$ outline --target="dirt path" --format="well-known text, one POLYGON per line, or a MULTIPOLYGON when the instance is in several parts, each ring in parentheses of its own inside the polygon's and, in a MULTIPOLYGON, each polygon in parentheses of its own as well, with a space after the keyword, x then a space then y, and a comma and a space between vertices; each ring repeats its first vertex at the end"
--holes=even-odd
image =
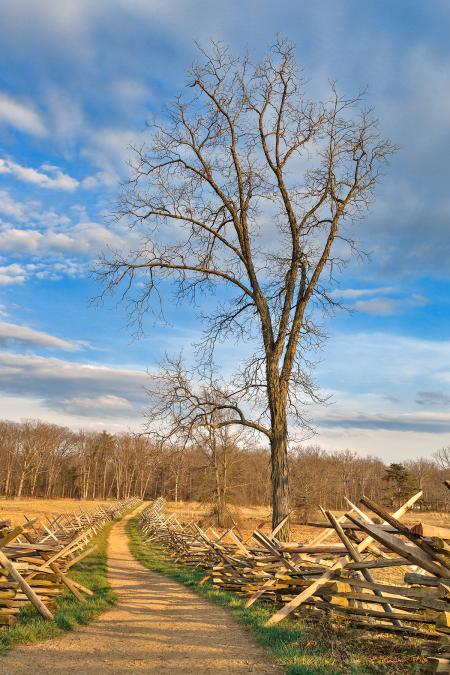
POLYGON ((109 543, 109 581, 119 597, 118 604, 94 622, 59 638, 36 645, 15 648, 0 657, 0 675, 95 675, 133 673, 161 673, 167 675, 231 674, 240 675, 245 673, 276 674, 280 672, 269 660, 264 651, 253 643, 249 634, 233 622, 225 610, 210 604, 183 586, 149 571, 134 559, 129 550, 125 526, 130 516, 112 527, 109 543))

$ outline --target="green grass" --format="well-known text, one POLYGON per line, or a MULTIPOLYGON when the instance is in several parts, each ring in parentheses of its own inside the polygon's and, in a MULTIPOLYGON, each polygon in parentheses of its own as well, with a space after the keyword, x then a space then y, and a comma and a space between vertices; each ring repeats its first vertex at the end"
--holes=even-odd
POLYGON ((323 615, 321 621, 309 622, 305 620, 287 618, 281 623, 268 627, 264 625, 273 612, 273 606, 266 606, 262 603, 256 603, 246 610, 245 600, 235 594, 213 588, 209 580, 204 586, 199 586, 199 582, 204 576, 204 572, 174 563, 164 549, 144 542, 138 526, 138 518, 129 521, 128 529, 131 550, 138 561, 147 568, 182 583, 209 600, 227 609, 235 620, 251 632, 258 643, 265 646, 274 660, 287 675, 371 675, 375 673, 406 675, 420 672, 423 663, 417 641, 409 641, 374 633, 364 633, 350 628, 336 617, 323 615))
POLYGON ((89 588, 94 592, 94 596, 86 598, 86 604, 80 604, 72 594, 68 591, 57 598, 57 610, 54 614, 54 618, 50 621, 43 619, 32 605, 28 605, 21 609, 17 622, 14 626, 0 630, 0 652, 16 644, 25 644, 34 643, 58 636, 73 629, 75 626, 87 624, 116 603, 116 598, 107 581, 107 543, 109 534, 114 522, 110 522, 92 541, 97 544, 97 550, 71 569, 70 577, 84 586, 89 588))

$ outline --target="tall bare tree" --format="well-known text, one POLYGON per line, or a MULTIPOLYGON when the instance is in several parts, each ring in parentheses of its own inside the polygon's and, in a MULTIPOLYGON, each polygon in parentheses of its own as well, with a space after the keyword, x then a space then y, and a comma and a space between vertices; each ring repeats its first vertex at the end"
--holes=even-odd
MULTIPOLYGON (((306 347, 320 337, 313 313, 333 303, 326 291, 326 280, 355 250, 348 226, 364 212, 373 195, 381 167, 393 149, 389 142, 381 138, 371 111, 363 108, 360 97, 346 98, 332 85, 328 99, 320 103, 307 98, 307 85, 297 67, 293 45, 278 39, 263 60, 254 66, 248 57, 234 56, 224 44, 214 44, 191 69, 189 86, 150 128, 150 141, 135 149, 132 179, 124 188, 116 216, 127 219, 141 243, 134 250, 117 252, 100 262, 99 275, 108 291, 120 286, 130 301, 130 320, 136 320, 166 296, 169 279, 178 301, 195 301, 201 292, 209 292, 217 298, 216 309, 205 318, 204 360, 211 359, 217 342, 231 336, 255 345, 255 355, 241 364, 219 406, 232 412, 226 422, 252 428, 267 436, 271 446, 273 525, 278 524, 289 512, 287 441, 289 415, 294 425, 304 423, 304 400, 316 395, 306 369, 306 347)), ((210 401, 210 414, 214 416, 218 403, 210 401)))

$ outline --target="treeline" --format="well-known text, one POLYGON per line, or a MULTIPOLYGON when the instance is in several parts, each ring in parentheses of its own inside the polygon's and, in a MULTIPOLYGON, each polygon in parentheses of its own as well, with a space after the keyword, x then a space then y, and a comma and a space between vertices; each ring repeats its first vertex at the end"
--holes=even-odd
POLYGON ((350 450, 330 452, 316 446, 309 446, 296 449, 291 458, 291 487, 292 499, 299 517, 307 520, 318 505, 338 510, 347 509, 346 497, 355 504, 363 493, 375 501, 381 501, 389 507, 397 507, 416 491, 423 490, 423 498, 420 502, 420 508, 432 511, 447 511, 450 507, 450 492, 442 482, 450 477, 450 464, 447 460, 446 453, 438 452, 428 458, 421 458, 387 465, 377 457, 362 457, 350 450))
MULTIPOLYGON (((149 499, 162 495, 170 500, 201 501, 213 504, 219 521, 223 521, 227 505, 270 505, 270 458, 268 450, 255 446, 245 435, 233 433, 227 427, 213 434, 200 435, 187 447, 154 443, 146 436, 130 433, 110 434, 106 432, 74 432, 64 427, 32 420, 19 423, 0 421, 0 495, 4 497, 70 497, 84 499, 127 498, 134 495, 149 499)), ((362 457, 348 450, 331 452, 313 445, 294 448, 290 455, 291 502, 298 518, 303 521, 311 518, 319 504, 327 508, 339 510, 347 508, 346 497, 354 502, 363 494, 394 507, 417 489, 424 490, 423 508, 439 511, 450 509, 450 493, 442 484, 450 475, 450 452, 444 449, 432 457, 387 465, 376 457, 362 457)))
POLYGON ((97 433, 81 431, 75 432, 63 427, 35 420, 18 423, 0 420, 0 495, 7 497, 28 497, 98 499, 124 499, 145 494, 153 478, 152 467, 154 463, 155 450, 146 439, 134 434, 123 434, 111 435, 105 432, 97 433))

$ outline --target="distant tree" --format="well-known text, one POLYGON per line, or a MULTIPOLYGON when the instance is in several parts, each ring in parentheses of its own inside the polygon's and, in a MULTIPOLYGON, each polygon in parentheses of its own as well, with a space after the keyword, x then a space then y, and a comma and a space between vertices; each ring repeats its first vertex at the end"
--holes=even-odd
POLYGON ((386 492, 386 501, 390 506, 397 505, 404 501, 410 495, 412 488, 411 478, 409 473, 402 463, 391 463, 386 469, 383 479, 387 483, 386 492))
POLYGON ((435 452, 433 456, 435 460, 442 469, 446 470, 450 470, 450 446, 446 446, 435 452))
MULTIPOLYGON (((391 144, 379 136, 376 119, 361 105, 361 97, 350 98, 340 95, 334 86, 325 102, 310 101, 296 63, 293 45, 278 39, 265 58, 254 66, 247 57, 234 56, 223 44, 213 44, 210 53, 202 52, 203 62, 192 67, 189 86, 150 129, 150 143, 136 148, 133 175, 123 192, 116 217, 127 219, 136 232, 132 251, 119 250, 100 262, 98 276, 107 292, 122 286, 124 296, 130 300, 130 321, 139 321, 143 313, 158 307, 171 281, 178 301, 196 301, 201 292, 216 295, 219 286, 225 287, 220 300, 204 320, 206 331, 202 361, 212 361, 216 344, 228 336, 257 345, 253 357, 242 362, 219 407, 230 412, 227 423, 256 429, 267 437, 271 446, 273 526, 277 525, 289 512, 288 461, 288 417, 297 428, 305 425, 304 403, 319 398, 308 374, 307 348, 317 345, 322 335, 312 315, 336 304, 327 292, 327 281, 357 248, 347 226, 362 216, 372 199, 382 166, 392 151, 391 144)), ((200 401, 206 414, 216 414, 217 401, 200 401)), ((287 526, 278 535, 288 537, 287 526)))

